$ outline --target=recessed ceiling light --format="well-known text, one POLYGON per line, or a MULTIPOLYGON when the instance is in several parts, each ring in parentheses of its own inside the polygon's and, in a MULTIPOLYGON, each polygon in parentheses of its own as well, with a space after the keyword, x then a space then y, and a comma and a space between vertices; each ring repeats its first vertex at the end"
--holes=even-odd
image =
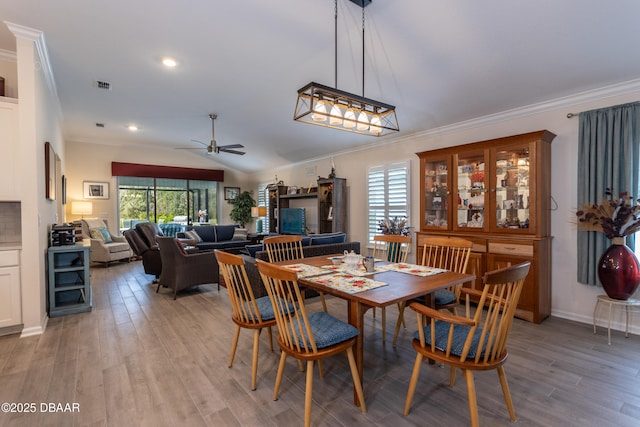
POLYGON ((173 68, 177 66, 177 63, 175 59, 168 57, 166 57, 162 59, 162 64, 169 68, 173 68))
POLYGON ((138 129, 139 128, 135 125, 129 125, 128 128, 130 131, 137 131, 138 129))

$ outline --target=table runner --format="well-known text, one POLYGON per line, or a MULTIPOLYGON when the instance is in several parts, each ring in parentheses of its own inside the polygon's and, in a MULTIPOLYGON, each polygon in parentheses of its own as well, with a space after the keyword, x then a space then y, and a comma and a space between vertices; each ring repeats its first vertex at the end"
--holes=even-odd
POLYGON ((393 271, 419 276, 424 277, 433 275, 441 273, 448 271, 448 270, 419 265, 404 263, 393 263, 389 264, 383 265, 379 267, 381 271, 393 271))
POLYGON ((326 275, 312 277, 306 279, 309 281, 320 284, 347 293, 352 294, 389 285, 386 283, 362 277, 358 277, 353 275, 341 273, 331 273, 326 275))

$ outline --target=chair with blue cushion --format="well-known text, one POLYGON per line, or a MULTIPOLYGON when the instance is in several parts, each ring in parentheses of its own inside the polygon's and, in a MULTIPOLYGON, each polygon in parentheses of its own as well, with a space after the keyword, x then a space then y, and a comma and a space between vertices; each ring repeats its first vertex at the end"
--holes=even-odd
MULTIPOLYGON (((270 263, 303 259, 304 255, 302 245, 302 237, 298 235, 279 235, 265 238, 263 241, 264 247, 267 252, 270 263)), ((322 306, 324 311, 328 311, 323 293, 319 292, 322 306)))
POLYGON ((515 413, 503 365, 508 358, 507 343, 513 319, 526 277, 530 268, 530 261, 485 273, 482 290, 463 288, 460 293, 467 295, 466 316, 459 316, 431 308, 419 303, 413 302, 408 306, 416 312, 418 330, 414 335, 413 346, 417 353, 404 407, 404 416, 408 414, 419 376, 421 365, 425 358, 451 367, 450 386, 454 386, 456 368, 462 369, 467 385, 471 424, 475 427, 479 425, 478 413, 473 371, 497 370, 504 397, 511 420, 515 422, 515 413), (472 317, 468 296, 479 298, 477 307, 472 317))
MULTIPOLYGON (((411 237, 402 235, 375 235, 374 238, 373 254, 374 259, 378 259, 394 263, 402 263, 406 262, 411 242, 411 237)), ((386 342, 386 311, 385 307, 381 307, 382 317, 381 322, 382 326, 382 341, 386 342)), ((373 317, 375 318, 376 311, 374 306, 373 311, 373 317)), ((400 311, 402 303, 398 303, 398 308, 400 311)), ((395 344, 395 335, 394 337, 394 346, 395 344)), ((404 319, 400 320, 404 323, 404 319)))
POLYGON ((271 327, 276 324, 273 308, 268 296, 255 299, 244 265, 244 259, 240 256, 218 250, 214 250, 219 265, 220 271, 224 278, 232 308, 232 320, 236 325, 229 363, 229 369, 233 363, 241 328, 254 329, 252 365, 251 390, 256 390, 256 384, 258 361, 259 337, 263 328, 267 328, 271 352, 273 349, 272 332, 271 327))
MULTIPOLYGON (((443 269, 460 273, 466 273, 467 268, 473 242, 461 238, 453 237, 427 237, 422 240, 423 248, 422 258, 420 264, 426 266, 443 269)), ((456 314, 455 308, 459 303, 460 292, 462 288, 462 283, 449 288, 436 291, 434 295, 435 304, 435 308, 439 310, 448 309, 452 314, 456 314)), ((404 320, 404 308, 408 302, 399 303, 399 313, 394 334, 393 346, 395 346, 399 332, 400 325, 404 320)), ((420 303, 423 300, 413 300, 420 303)))
POLYGON ((346 351, 353 381, 362 412, 366 411, 361 382, 353 353, 353 349, 359 331, 353 326, 339 320, 324 311, 309 314, 306 310, 303 297, 297 282, 297 275, 294 271, 272 264, 257 259, 257 266, 273 306, 278 332, 278 343, 281 350, 281 355, 272 399, 277 400, 279 388, 282 380, 287 355, 292 356, 300 362, 306 362, 306 381, 304 426, 310 426, 311 420, 312 387, 313 383, 313 367, 316 360, 320 363, 323 359, 346 351))

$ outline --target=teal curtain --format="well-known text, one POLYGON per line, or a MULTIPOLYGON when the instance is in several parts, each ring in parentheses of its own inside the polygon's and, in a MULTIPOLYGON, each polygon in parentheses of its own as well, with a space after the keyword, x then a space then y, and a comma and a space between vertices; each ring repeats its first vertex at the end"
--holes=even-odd
MULTIPOLYGON (((578 189, 578 209, 586 204, 599 203, 605 198, 605 189, 610 188, 615 196, 623 191, 635 198, 639 198, 640 138, 640 101, 601 109, 579 113, 578 189)), ((597 273, 597 263, 604 250, 611 244, 603 232, 578 231, 578 282, 593 285, 598 284, 597 273)), ((633 250, 635 246, 635 236, 627 236, 626 244, 633 250)))

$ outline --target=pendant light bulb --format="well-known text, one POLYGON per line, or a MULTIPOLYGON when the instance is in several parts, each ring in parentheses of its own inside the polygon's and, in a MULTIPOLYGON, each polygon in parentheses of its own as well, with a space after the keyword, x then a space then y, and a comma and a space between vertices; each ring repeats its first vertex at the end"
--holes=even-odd
POLYGON ((377 134, 381 132, 381 123, 380 116, 378 115, 374 115, 371 119, 371 125, 369 129, 370 133, 377 134))
POLYGON ((358 117, 357 128, 359 130, 363 131, 369 129, 369 120, 367 114, 363 111, 361 111, 358 117))
POLYGON ((339 126, 343 124, 342 116, 342 112, 338 106, 338 104, 334 103, 331 109, 329 120, 330 125, 334 125, 339 126))
POLYGON ((325 122, 327 117, 325 112, 327 112, 325 102, 321 100, 320 100, 315 103, 315 105, 313 109, 314 112, 311 116, 313 121, 320 122, 325 122))
POLYGON ((353 129, 356 125, 356 116, 354 111, 352 108, 348 108, 345 113, 344 116, 343 127, 349 129, 353 129))

